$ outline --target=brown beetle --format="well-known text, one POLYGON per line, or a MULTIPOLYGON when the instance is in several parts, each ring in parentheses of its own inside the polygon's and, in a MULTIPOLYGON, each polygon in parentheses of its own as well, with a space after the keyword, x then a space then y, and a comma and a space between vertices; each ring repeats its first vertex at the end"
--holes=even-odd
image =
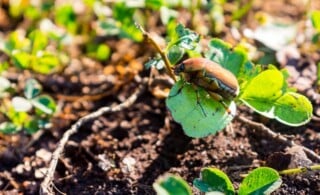
POLYGON ((239 94, 239 85, 237 80, 235 76, 228 70, 224 68, 218 64, 208 59, 202 58, 191 58, 184 61, 180 64, 174 67, 174 73, 177 75, 183 73, 184 77, 186 81, 194 84, 203 88, 214 98, 220 101, 224 99, 231 100, 239 94))

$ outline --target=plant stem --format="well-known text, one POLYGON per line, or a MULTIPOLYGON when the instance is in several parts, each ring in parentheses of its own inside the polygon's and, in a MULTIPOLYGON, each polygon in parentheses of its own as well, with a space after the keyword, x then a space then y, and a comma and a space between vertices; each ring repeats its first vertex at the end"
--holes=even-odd
POLYGON ((290 169, 279 171, 279 174, 284 175, 289 175, 303 173, 310 171, 320 170, 320 165, 312 165, 314 166, 302 167, 291 169, 290 169))
POLYGON ((151 43, 160 55, 163 60, 165 64, 166 69, 169 75, 175 82, 177 81, 173 72, 172 73, 171 64, 167 56, 156 42, 149 33, 144 30, 141 25, 137 24, 136 25, 138 29, 142 32, 144 37, 147 41, 151 42, 151 43))

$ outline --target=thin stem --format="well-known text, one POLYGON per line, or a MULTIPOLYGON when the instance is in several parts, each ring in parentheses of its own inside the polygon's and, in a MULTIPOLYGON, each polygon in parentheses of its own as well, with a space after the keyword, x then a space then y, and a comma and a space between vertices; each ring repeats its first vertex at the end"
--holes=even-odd
POLYGON ((173 72, 172 73, 171 64, 167 56, 160 47, 149 33, 145 31, 141 25, 137 24, 136 25, 138 29, 142 32, 145 39, 151 43, 160 55, 163 60, 165 64, 166 69, 169 75, 175 82, 177 81, 173 72))
POLYGON ((279 171, 279 174, 284 175, 291 175, 295 174, 304 173, 310 171, 320 170, 320 165, 312 165, 314 166, 302 167, 291 169, 290 169, 279 171))

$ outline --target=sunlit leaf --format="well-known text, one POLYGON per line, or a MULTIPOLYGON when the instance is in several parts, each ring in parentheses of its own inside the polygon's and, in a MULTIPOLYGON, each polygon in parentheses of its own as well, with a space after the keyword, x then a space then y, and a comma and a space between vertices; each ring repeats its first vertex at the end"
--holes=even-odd
POLYGON ((240 47, 233 48, 227 43, 219 39, 212 39, 209 44, 209 50, 205 53, 206 58, 218 63, 219 64, 230 71, 237 77, 239 77, 241 72, 244 71, 244 67, 245 65, 248 61, 246 52, 240 47))
POLYGON ((29 100, 26 99, 22 97, 17 96, 12 98, 12 105, 14 109, 18 112, 27 112, 31 110, 32 109, 32 105, 29 100))
POLYGON ((39 95, 42 89, 42 88, 39 82, 34 79, 28 79, 26 82, 26 84, 24 90, 24 94, 27 99, 31 99, 39 95))
POLYGON ((311 12, 311 19, 313 27, 318 31, 320 31, 320 10, 315 10, 311 12))
POLYGON ((243 92, 240 98, 244 103, 253 109, 257 112, 265 116, 270 118, 274 118, 285 124, 293 126, 301 125, 307 123, 310 119, 312 115, 312 106, 310 102, 307 98, 302 95, 292 92, 288 89, 282 72, 276 69, 270 69, 262 72, 252 79, 248 85, 243 90, 243 92))
POLYGON ((31 100, 31 103, 38 109, 42 112, 50 115, 54 113, 56 109, 56 105, 54 100, 49 96, 45 95, 41 95, 31 100))
POLYGON ((99 44, 101 45, 98 45, 96 52, 96 58, 101 61, 103 61, 107 60, 110 56, 111 52, 110 47, 108 47, 108 46, 104 44, 99 44))
POLYGON ((194 180, 193 184, 201 191, 204 192, 221 192, 226 195, 234 195, 235 193, 232 183, 227 175, 222 171, 216 168, 203 168, 201 172, 200 178, 194 180))
POLYGON ((31 66, 33 71, 44 74, 48 74, 54 72, 59 67, 60 63, 59 59, 55 54, 48 52, 44 51, 41 51, 37 52, 37 57, 34 61, 33 59, 31 66))
POLYGON ((180 177, 178 176, 168 175, 158 179, 153 185, 154 190, 156 191, 157 195, 192 195, 192 191, 186 181, 185 181, 180 177))
POLYGON ((21 130, 21 128, 14 124, 10 122, 4 122, 0 124, 0 132, 6 134, 11 134, 16 133, 21 130))
POLYGON ((64 4, 66 5, 58 6, 55 12, 55 19, 56 23, 65 27, 66 27, 67 30, 72 33, 76 33, 77 27, 76 15, 73 9, 73 6, 69 4, 64 4))
POLYGON ((29 53, 21 51, 16 50, 12 52, 12 56, 13 64, 19 68, 24 69, 29 68, 30 63, 31 61, 31 57, 29 53))
POLYGON ((222 104, 222 103, 217 101, 210 97, 204 89, 200 88, 195 89, 195 87, 190 84, 181 80, 173 86, 167 99, 166 104, 173 116, 174 120, 181 124, 186 135, 193 137, 204 137, 209 135, 214 134, 219 131, 226 127, 226 125, 230 123, 234 116, 236 111, 236 106, 234 102, 225 102, 231 112, 232 113, 228 113, 222 104))
POLYGON ((276 117, 276 119, 285 124, 293 126, 298 126, 302 125, 306 123, 311 119, 313 110, 311 103, 306 97, 300 94, 292 92, 287 92, 277 100, 275 104, 276 104, 274 112, 276 117))
POLYGON ((275 190, 280 187, 282 181, 277 171, 271 168, 265 167, 260 167, 249 173, 249 174, 242 182, 240 185, 239 190, 239 195, 258 194, 263 194, 267 195, 272 193, 275 190))
POLYGON ((34 55, 39 51, 45 49, 48 43, 48 39, 46 35, 42 32, 39 30, 35 30, 31 32, 29 36, 31 42, 32 48, 32 54, 34 54, 34 55))

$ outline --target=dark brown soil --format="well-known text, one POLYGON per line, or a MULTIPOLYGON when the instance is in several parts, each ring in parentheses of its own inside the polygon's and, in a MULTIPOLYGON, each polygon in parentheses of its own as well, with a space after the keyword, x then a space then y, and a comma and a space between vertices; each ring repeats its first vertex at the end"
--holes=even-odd
MULTIPOLYGON (((55 189, 67 194, 155 194, 152 185, 158 177, 166 173, 178 174, 185 179, 192 185, 192 181, 199 176, 201 168, 208 166, 215 166, 226 172, 230 177, 237 190, 242 179, 242 175, 259 166, 270 166, 280 170, 286 169, 296 161, 303 160, 302 166, 319 163, 309 159, 299 150, 291 149, 277 141, 259 133, 237 120, 233 121, 229 128, 214 135, 199 139, 192 139, 184 135, 180 125, 174 122, 165 105, 164 99, 158 99, 147 89, 131 107, 120 112, 107 114, 82 126, 79 131, 68 141, 55 173, 55 189)), ((150 47, 144 44, 133 44, 130 40, 106 40, 116 55, 106 64, 100 64, 81 57, 76 60, 62 73, 46 77, 39 75, 34 76, 42 82, 45 92, 55 97, 61 107, 61 112, 57 114, 53 120, 53 127, 49 130, 40 132, 40 137, 27 135, 22 132, 15 135, 0 135, 0 189, 3 193, 12 194, 38 194, 40 184, 43 180, 45 169, 49 164, 51 156, 64 132, 79 118, 103 106, 107 106, 121 102, 131 95, 138 85, 133 80, 134 75, 138 74, 142 77, 149 76, 149 70, 143 70, 143 63, 155 53, 149 52, 150 47)), ((301 127, 289 127, 272 120, 268 120, 254 113, 244 106, 238 106, 238 114, 262 123, 291 140, 314 151, 320 155, 320 100, 316 84, 316 64, 320 59, 320 52, 310 55, 304 55, 299 59, 287 59, 291 62, 287 66, 291 75, 290 84, 294 86, 312 101, 314 108, 314 117, 309 123, 301 127)), ((316 195, 320 193, 320 172, 314 172, 292 176, 282 176, 283 184, 274 194, 316 195)), ((274 14, 283 14, 292 18, 299 17, 301 13, 300 7, 288 6, 283 12, 274 14), (296 15, 287 14, 291 10, 297 11, 296 15)), ((13 81, 17 81, 20 73, 24 79, 30 76, 29 72, 19 73, 12 69, 8 77, 13 81)), ((271 3, 261 4, 258 0, 257 8, 269 11, 271 3)), ((195 187, 192 192, 200 194, 195 187)))

